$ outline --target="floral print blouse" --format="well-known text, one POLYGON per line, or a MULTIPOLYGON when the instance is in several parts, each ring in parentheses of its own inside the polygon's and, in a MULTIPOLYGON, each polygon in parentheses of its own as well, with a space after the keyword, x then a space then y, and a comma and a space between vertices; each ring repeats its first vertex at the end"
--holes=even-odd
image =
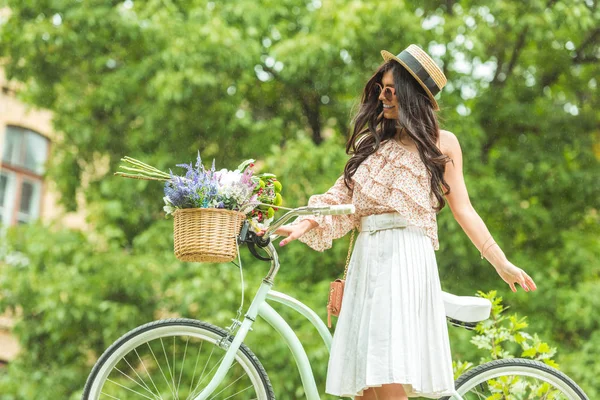
POLYGON ((343 175, 339 177, 333 186, 324 194, 311 196, 307 205, 316 206, 347 204, 354 204, 356 211, 353 215, 303 216, 298 218, 295 223, 305 219, 315 220, 319 225, 297 239, 318 251, 323 251, 331 247, 333 240, 342 237, 353 228, 359 228, 361 217, 392 212, 398 212, 412 225, 422 228, 431 241, 435 250, 439 249, 435 208, 437 201, 431 190, 431 177, 419 155, 408 150, 395 140, 388 140, 381 143, 380 148, 361 163, 352 178, 353 190, 348 189, 345 184, 343 175))

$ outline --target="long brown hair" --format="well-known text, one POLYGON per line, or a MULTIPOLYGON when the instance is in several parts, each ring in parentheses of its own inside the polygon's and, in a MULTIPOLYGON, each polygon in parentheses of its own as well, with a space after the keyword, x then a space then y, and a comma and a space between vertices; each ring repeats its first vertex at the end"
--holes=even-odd
POLYGON ((353 120, 353 133, 346 145, 346 152, 352 156, 348 161, 344 170, 344 179, 347 187, 351 188, 351 179, 357 169, 364 160, 379 149, 381 142, 395 137, 397 133, 397 128, 402 128, 407 135, 413 140, 417 148, 421 159, 425 165, 431 177, 431 189, 437 200, 435 211, 439 212, 445 205, 444 194, 450 194, 450 188, 444 178, 445 166, 451 159, 440 151, 436 145, 439 135, 439 126, 432 104, 424 90, 410 73, 396 61, 390 60, 383 64, 368 81, 364 89, 358 110, 353 120), (381 84, 384 73, 392 70, 396 95, 399 105, 399 120, 384 119, 382 102, 378 100, 378 93, 375 89, 376 82, 381 84))

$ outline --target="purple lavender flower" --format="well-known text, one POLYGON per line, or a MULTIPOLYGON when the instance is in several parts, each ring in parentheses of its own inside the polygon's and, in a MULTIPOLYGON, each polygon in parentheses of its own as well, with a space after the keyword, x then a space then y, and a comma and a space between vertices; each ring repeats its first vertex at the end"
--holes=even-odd
POLYGON ((252 181, 253 172, 251 168, 247 168, 244 172, 241 178, 240 182, 247 185, 252 191, 256 186, 258 184, 252 181))
POLYGON ((173 175, 171 171, 171 179, 165 183, 164 192, 165 196, 167 196, 169 200, 175 207, 182 208, 189 207, 190 203, 189 198, 192 192, 192 191, 188 184, 190 182, 186 179, 178 176, 173 175))
POLYGON ((224 170, 216 171, 214 159, 210 170, 205 169, 201 160, 200 153, 198 153, 196 164, 178 164, 177 166, 186 169, 185 176, 176 176, 170 171, 171 179, 165 183, 164 192, 167 200, 176 208, 190 208, 195 207, 202 208, 213 207, 235 210, 248 207, 248 201, 258 183, 253 180, 253 172, 251 168, 233 171, 224 170))

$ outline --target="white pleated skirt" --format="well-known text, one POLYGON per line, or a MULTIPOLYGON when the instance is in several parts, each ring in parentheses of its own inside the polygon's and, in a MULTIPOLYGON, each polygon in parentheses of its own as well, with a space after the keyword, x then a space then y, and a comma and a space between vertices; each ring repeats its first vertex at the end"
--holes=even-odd
POLYGON ((404 390, 409 397, 437 398, 451 395, 454 389, 452 364, 447 326, 435 254, 430 238, 419 227, 388 228, 397 224, 399 213, 363 217, 362 226, 380 226, 382 230, 367 231, 363 229, 357 237, 347 274, 341 312, 334 332, 326 384, 326 393, 346 397, 360 396, 366 388, 393 383, 403 384, 404 390))

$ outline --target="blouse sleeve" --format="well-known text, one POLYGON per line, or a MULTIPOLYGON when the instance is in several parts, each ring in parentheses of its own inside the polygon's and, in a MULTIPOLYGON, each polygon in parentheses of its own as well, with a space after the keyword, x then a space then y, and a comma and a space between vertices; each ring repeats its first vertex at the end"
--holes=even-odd
MULTIPOLYGON (((312 248, 321 252, 332 247, 332 241, 344 236, 348 232, 355 226, 355 219, 353 214, 346 215, 328 215, 316 216, 312 215, 299 217, 294 223, 307 219, 317 222, 318 226, 310 230, 298 239, 312 248)), ((319 206, 348 204, 352 203, 352 190, 348 189, 344 182, 343 174, 325 194, 311 196, 307 206, 319 206)))

